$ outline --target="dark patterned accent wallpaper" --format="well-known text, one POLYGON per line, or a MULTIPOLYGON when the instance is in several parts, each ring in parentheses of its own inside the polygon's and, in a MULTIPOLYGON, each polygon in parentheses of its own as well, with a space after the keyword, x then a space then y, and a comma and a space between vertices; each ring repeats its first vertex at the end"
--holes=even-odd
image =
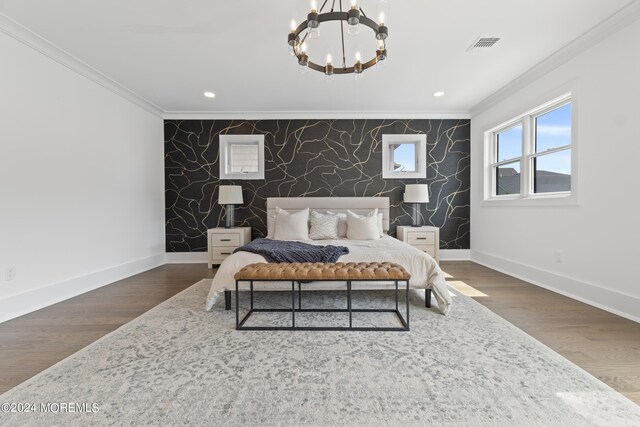
POLYGON ((391 235, 395 235, 395 226, 411 224, 412 207, 402 202, 405 183, 429 183, 431 201, 421 212, 424 223, 440 227, 441 249, 469 249, 470 239, 470 120, 165 120, 166 251, 171 252, 195 252, 207 250, 206 229, 224 225, 224 210, 217 202, 219 184, 234 184, 243 186, 244 205, 236 207, 237 225, 253 227, 253 238, 266 235, 266 197, 323 196, 389 196, 391 204, 391 235), (265 180, 219 180, 219 134, 265 134, 265 180), (427 135, 427 179, 382 179, 382 135, 423 133, 427 135))

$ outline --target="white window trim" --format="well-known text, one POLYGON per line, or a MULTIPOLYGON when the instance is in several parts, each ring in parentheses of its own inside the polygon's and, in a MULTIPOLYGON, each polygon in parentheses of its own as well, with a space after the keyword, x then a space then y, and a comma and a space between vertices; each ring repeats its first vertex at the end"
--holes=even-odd
POLYGON ((578 128, 577 122, 578 114, 577 100, 575 94, 566 93, 549 101, 489 130, 484 133, 484 206, 548 206, 566 205, 573 206, 577 205, 578 164, 577 160, 578 146, 577 142, 578 128), (571 190, 567 192, 543 193, 533 193, 533 158, 567 149, 571 149, 571 190), (571 126, 571 144, 538 153, 534 152, 535 137, 534 118, 567 104, 572 103, 571 126), (496 149, 495 136, 500 132, 515 126, 520 123, 523 125, 523 144, 521 156, 519 157, 498 162, 493 161, 496 157, 496 149), (516 161, 520 161, 521 187, 520 194, 510 195, 496 195, 494 166, 512 163, 516 161))
POLYGON ((220 135, 219 138, 220 145, 219 150, 219 172, 221 180, 260 180, 264 179, 264 135, 220 135), (252 173, 232 173, 227 171, 228 159, 230 151, 229 147, 234 143, 255 144, 258 148, 258 172, 252 173))
POLYGON ((382 137, 382 179, 403 179, 426 178, 427 172, 427 168, 426 159, 427 155, 426 148, 426 134, 384 134, 382 137), (397 144, 406 144, 411 143, 415 144, 415 154, 417 162, 417 171, 413 172, 400 172, 392 170, 390 167, 391 156, 390 151, 390 146, 397 144))

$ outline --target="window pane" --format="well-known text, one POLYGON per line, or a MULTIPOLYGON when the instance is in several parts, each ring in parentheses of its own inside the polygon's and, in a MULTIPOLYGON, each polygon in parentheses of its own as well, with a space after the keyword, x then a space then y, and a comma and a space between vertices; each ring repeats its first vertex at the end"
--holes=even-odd
POLYGON ((258 172, 258 164, 259 160, 258 151, 258 144, 230 144, 229 169, 230 173, 254 173, 258 172))
POLYGON ((390 145, 391 152, 392 166, 393 170, 397 172, 416 172, 418 168, 417 166, 416 155, 417 145, 412 143, 407 143, 405 144, 396 144, 390 145))
POLYGON ((521 157, 523 130, 522 125, 518 125, 518 126, 508 129, 497 134, 497 161, 499 162, 505 160, 521 157))
POLYGON ((551 149, 569 145, 571 144, 571 104, 567 104, 538 117, 535 119, 536 133, 536 152, 542 152, 551 149))
POLYGON ((495 168, 496 176, 496 195, 520 194, 520 161, 512 163, 506 164, 495 168))
POLYGON ((571 191, 571 150, 569 149, 553 153, 542 155, 534 158, 534 193, 563 192, 571 191))

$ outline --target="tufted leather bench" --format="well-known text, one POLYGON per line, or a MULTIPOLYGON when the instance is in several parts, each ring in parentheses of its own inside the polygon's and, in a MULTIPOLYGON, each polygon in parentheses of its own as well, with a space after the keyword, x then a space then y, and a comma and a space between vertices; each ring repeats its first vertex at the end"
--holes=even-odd
POLYGON ((411 276, 401 265, 388 262, 306 263, 256 263, 245 266, 234 275, 236 282, 236 329, 269 330, 291 330, 295 329, 314 330, 364 330, 409 331, 409 281, 411 276), (302 283, 324 281, 347 281, 347 309, 302 309, 301 292, 302 283), (351 309, 351 285, 353 281, 380 282, 395 282, 395 309, 351 309), (292 286, 292 309, 254 309, 254 281, 290 281, 292 286), (295 311, 302 312, 349 312, 349 327, 333 327, 329 328, 313 327, 295 327, 295 311), (354 328, 352 324, 352 312, 391 312, 396 313, 402 324, 403 328, 354 328), (290 310, 292 314, 292 327, 253 327, 243 326, 250 316, 255 312, 281 312, 290 310), (250 310, 241 321, 239 315, 239 281, 250 281, 251 302, 250 310), (406 321, 398 309, 398 284, 401 280, 406 283, 406 321), (295 282, 298 282, 298 310, 295 306, 295 282))
POLYGON ((258 263, 247 265, 234 275, 234 279, 239 280, 254 280, 258 281, 269 280, 326 281, 349 280, 353 281, 376 280, 384 280, 389 281, 400 280, 404 281, 409 280, 411 276, 401 265, 388 262, 382 262, 316 263, 258 263))

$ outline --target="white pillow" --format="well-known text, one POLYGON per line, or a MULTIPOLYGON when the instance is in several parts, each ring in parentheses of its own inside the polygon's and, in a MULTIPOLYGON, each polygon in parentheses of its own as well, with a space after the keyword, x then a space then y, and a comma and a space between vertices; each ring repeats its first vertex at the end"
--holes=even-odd
POLYGON ((380 235, 380 237, 384 236, 383 218, 383 214, 382 213, 378 213, 377 217, 378 219, 377 223, 380 235))
POLYGON ((274 238, 275 230, 275 220, 276 216, 275 213, 273 214, 267 214, 267 238, 272 239, 274 238))
MULTIPOLYGON (((347 237, 348 224, 347 223, 347 215, 342 213, 336 213, 329 211, 325 212, 330 215, 335 215, 339 217, 338 229, 338 233, 339 237, 347 237)), ((378 226, 381 237, 385 235, 384 231, 383 222, 383 214, 378 212, 378 226)))
POLYGON ((291 213, 277 207, 276 208, 275 229, 273 239, 278 240, 308 240, 309 238, 308 224, 309 216, 309 209, 307 208, 297 212, 291 213))
POLYGON ((378 210, 376 208, 366 216, 361 216, 354 213, 349 210, 347 212, 347 222, 348 226, 347 233, 347 238, 353 240, 376 240, 380 238, 380 230, 378 224, 378 210))
POLYGON ((310 225, 309 238, 314 240, 333 239, 338 239, 338 229, 339 217, 336 215, 324 214, 314 211, 312 211, 310 215, 310 225))
POLYGON ((326 214, 336 216, 338 219, 338 236, 341 237, 347 237, 347 228, 348 230, 347 221, 347 215, 343 213, 335 213, 327 210, 326 214))

